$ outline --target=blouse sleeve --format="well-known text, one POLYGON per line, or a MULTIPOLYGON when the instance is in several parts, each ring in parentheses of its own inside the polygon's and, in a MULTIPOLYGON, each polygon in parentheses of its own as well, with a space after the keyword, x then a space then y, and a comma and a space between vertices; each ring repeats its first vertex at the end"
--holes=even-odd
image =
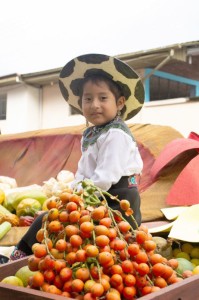
POLYGON ((112 185, 117 183, 124 174, 127 168, 129 168, 129 159, 130 155, 134 155, 137 150, 137 146, 130 136, 123 132, 118 130, 110 130, 106 135, 105 140, 104 138, 98 141, 99 145, 99 149, 97 161, 97 166, 93 174, 90 179, 94 182, 95 186, 96 185, 102 189, 107 191, 112 185))

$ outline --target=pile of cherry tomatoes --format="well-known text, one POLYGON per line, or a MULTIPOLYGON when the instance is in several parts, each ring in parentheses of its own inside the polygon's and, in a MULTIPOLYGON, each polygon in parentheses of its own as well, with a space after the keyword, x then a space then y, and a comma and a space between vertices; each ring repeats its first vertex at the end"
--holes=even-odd
MULTIPOLYGON (((33 254, 28 261, 28 266, 31 271, 36 271, 29 281, 28 287, 59 295, 82 300, 94 300, 98 299, 113 300, 131 300, 136 299, 182 280, 178 275, 175 270, 178 266, 178 261, 175 259, 168 260, 159 254, 155 253, 156 244, 152 239, 147 227, 143 225, 135 229, 124 219, 119 211, 115 211, 108 207, 106 199, 107 194, 90 184, 84 184, 84 189, 78 193, 71 190, 65 190, 58 196, 52 196, 48 201, 47 206, 49 210, 47 214, 43 217, 43 224, 36 237, 38 242, 34 244, 32 248, 33 254)), ((135 221, 133 218, 133 213, 127 200, 119 200, 115 197, 111 197, 113 201, 118 201, 122 210, 135 221)))

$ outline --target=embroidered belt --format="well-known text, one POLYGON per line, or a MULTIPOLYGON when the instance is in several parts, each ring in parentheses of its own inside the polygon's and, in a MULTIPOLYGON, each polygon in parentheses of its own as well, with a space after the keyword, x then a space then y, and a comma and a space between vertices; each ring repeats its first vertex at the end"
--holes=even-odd
POLYGON ((134 187, 138 185, 137 184, 136 175, 131 175, 129 176, 125 176, 121 177, 121 178, 118 183, 117 183, 113 185, 112 185, 110 189, 128 188, 134 187))

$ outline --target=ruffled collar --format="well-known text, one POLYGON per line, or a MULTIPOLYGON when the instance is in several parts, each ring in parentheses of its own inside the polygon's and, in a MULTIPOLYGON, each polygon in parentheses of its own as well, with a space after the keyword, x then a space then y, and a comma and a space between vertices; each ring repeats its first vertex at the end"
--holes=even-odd
POLYGON ((86 129, 83 134, 82 149, 82 151, 86 151, 90 145, 92 145, 96 142, 100 135, 106 132, 111 128, 118 128, 122 130, 131 136, 133 140, 135 140, 134 139, 129 128, 128 127, 121 118, 117 117, 105 124, 97 126, 92 126, 86 129))

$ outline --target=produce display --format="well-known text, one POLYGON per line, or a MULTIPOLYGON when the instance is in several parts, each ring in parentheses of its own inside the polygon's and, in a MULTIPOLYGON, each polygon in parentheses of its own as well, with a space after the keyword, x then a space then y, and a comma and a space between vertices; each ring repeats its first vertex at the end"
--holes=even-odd
POLYGON ((32 246, 33 255, 29 257, 26 271, 20 270, 10 278, 3 278, 4 283, 11 281, 20 286, 22 280, 25 287, 77 299, 89 300, 100 299, 114 300, 127 299, 136 299, 170 285, 181 281, 185 278, 193 275, 194 266, 189 260, 189 265, 181 262, 179 257, 172 257, 179 251, 171 249, 171 244, 164 243, 164 239, 153 239, 146 226, 142 225, 138 227, 133 217, 133 212, 128 201, 124 199, 120 200, 95 186, 89 181, 82 181, 82 191, 66 189, 57 195, 53 195, 48 199, 46 204, 48 211, 44 217, 42 227, 37 233, 36 237, 38 242, 32 246), (119 211, 112 210, 107 203, 107 197, 120 203, 120 207, 126 215, 131 216, 136 228, 132 228, 119 211), (167 258, 160 253, 167 248, 167 258))
POLYGON ((51 196, 61 192, 66 186, 68 182, 74 179, 74 176, 72 172, 65 170, 63 170, 58 173, 57 178, 50 178, 47 182, 46 180, 42 186, 35 184, 29 186, 21 187, 17 187, 17 183, 15 179, 8 177, 4 176, 0 176, 0 224, 6 221, 10 222, 11 225, 16 227, 17 226, 22 227, 31 225, 38 212, 45 210, 47 210, 46 203, 47 199, 51 196))
POLYGON ((47 195, 43 192, 41 187, 39 188, 29 187, 20 188, 10 189, 8 194, 4 198, 0 205, 0 224, 6 221, 9 222, 13 226, 30 226, 34 220, 34 218, 37 212, 42 210, 44 202, 47 200, 47 195))
POLYGON ((36 236, 38 242, 32 246, 33 255, 28 258, 28 265, 19 269, 16 273, 3 279, 2 283, 15 285, 76 299, 91 300, 99 299, 112 300, 120 300, 136 299, 170 285, 181 281, 189 277, 199 273, 199 248, 197 244, 188 243, 152 235, 146 225, 137 226, 133 213, 127 200, 115 197, 93 185, 92 181, 83 181, 81 190, 69 189, 66 184, 60 183, 51 178, 44 188, 30 188, 15 191, 7 196, 4 195, 0 205, 0 239, 10 230, 11 226, 30 226, 40 209, 48 211, 43 219, 43 224, 36 236), (131 217, 136 229, 132 227, 122 216, 121 212, 112 210, 107 203, 107 197, 118 202, 124 214, 131 217))
POLYGON ((176 242, 180 244, 178 246, 173 248, 172 252, 172 256, 178 260, 178 270, 179 274, 183 274, 186 277, 199 274, 199 246, 198 244, 186 242, 182 243, 176 242))

